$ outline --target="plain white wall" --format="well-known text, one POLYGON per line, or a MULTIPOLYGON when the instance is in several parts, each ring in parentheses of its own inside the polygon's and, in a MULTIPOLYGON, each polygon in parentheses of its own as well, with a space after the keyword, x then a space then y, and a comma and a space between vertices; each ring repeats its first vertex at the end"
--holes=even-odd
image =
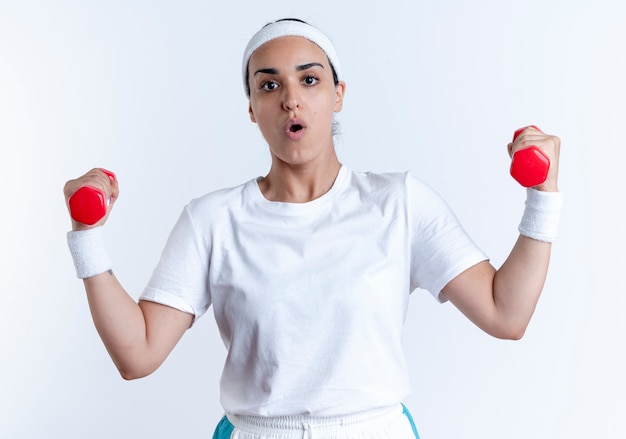
POLYGON ((158 372, 145 379, 126 383, 118 375, 92 325, 81 281, 76 280, 64 237, 70 225, 62 197, 63 182, 99 165, 117 172, 122 193, 105 231, 116 274, 134 297, 139 296, 181 207, 193 197, 264 174, 270 165, 266 144, 248 117, 240 76, 240 56, 249 37, 268 20, 298 16, 324 29, 337 45, 348 86, 344 110, 339 116, 344 133, 336 145, 341 160, 354 169, 381 171, 411 170, 445 196, 473 237, 499 266, 515 241, 525 193, 509 176, 506 146, 516 128, 533 123, 563 139, 560 180, 566 203, 546 288, 525 338, 518 342, 497 341, 479 331, 449 304, 439 305, 423 290, 413 294, 405 340, 414 393, 407 401, 423 438, 623 438, 626 434, 625 296, 622 278, 626 240, 622 188, 626 87, 626 3, 619 0, 437 1, 338 2, 248 1, 21 1, 0 0, 0 185, 2 196, 0 271, 0 438, 209 437, 221 415, 218 386, 224 351, 210 312, 191 329, 158 372))

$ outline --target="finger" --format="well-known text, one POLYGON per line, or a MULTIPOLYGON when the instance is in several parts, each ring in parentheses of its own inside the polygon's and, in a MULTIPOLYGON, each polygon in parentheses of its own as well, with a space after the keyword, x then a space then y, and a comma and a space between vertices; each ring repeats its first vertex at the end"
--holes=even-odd
POLYGON ((119 191, 115 175, 109 171, 98 168, 94 168, 75 180, 71 180, 66 183, 64 190, 69 211, 74 222, 89 226, 97 223, 101 225, 105 222, 114 201, 118 197, 119 191))
POLYGON ((541 133, 543 133, 543 132, 540 128, 535 125, 529 125, 515 130, 513 137, 513 143, 520 135, 524 134, 528 134, 530 132, 537 131, 541 133))

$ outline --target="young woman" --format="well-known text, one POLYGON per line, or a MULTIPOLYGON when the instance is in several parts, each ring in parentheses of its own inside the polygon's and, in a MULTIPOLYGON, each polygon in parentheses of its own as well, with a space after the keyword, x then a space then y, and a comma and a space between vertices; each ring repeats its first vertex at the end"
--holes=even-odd
MULTIPOLYGON (((68 239, 79 277, 83 278, 94 322, 121 375, 128 380, 146 376, 158 368, 190 325, 213 305, 215 317, 228 352, 221 382, 221 401, 226 413, 215 432, 215 438, 413 438, 418 436, 408 411, 402 404, 410 388, 401 342, 402 329, 410 293, 418 287, 429 290, 440 301, 448 300, 484 331, 498 338, 520 339, 531 319, 546 277, 552 241, 556 234, 562 199, 557 187, 559 139, 529 127, 509 146, 509 154, 533 144, 540 148, 552 159, 546 182, 529 190, 519 238, 505 263, 497 271, 465 232, 447 205, 430 189, 409 173, 376 174, 353 171, 338 160, 333 143, 334 114, 341 111, 345 89, 337 54, 330 40, 315 27, 297 20, 280 20, 263 27, 251 40, 244 53, 242 74, 249 101, 249 117, 257 124, 269 147, 272 160, 268 174, 235 187, 214 192, 188 203, 174 227, 160 261, 138 303, 128 295, 113 274, 102 243, 100 227, 107 219, 92 227, 74 221, 68 239)), ((118 185, 97 169, 65 185, 66 200, 79 188, 87 185, 101 189, 111 200, 110 211, 118 195, 118 185)))

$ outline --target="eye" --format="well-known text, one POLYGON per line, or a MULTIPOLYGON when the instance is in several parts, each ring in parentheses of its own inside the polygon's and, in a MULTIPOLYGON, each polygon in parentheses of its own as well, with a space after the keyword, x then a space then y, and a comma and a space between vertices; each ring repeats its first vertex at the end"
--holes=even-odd
POLYGON ((264 91, 271 91, 275 90, 278 86, 278 85, 275 81, 267 80, 269 81, 265 81, 260 84, 259 89, 263 90, 264 91))
POLYGON ((313 75, 308 75, 304 77, 303 82, 305 85, 309 85, 310 86, 315 85, 319 82, 319 78, 313 75))

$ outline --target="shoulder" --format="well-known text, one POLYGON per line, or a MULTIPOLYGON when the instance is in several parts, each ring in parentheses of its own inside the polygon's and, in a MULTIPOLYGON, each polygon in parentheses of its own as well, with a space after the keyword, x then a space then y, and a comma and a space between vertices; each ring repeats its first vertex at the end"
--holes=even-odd
POLYGON ((350 185, 371 193, 376 192, 384 192, 402 194, 407 197, 415 198, 416 197, 420 198, 437 197, 437 193, 428 185, 409 171, 391 172, 382 172, 360 171, 349 170, 350 174, 350 185))
POLYGON ((243 196, 249 185, 253 183, 257 179, 253 179, 241 184, 235 186, 223 188, 211 191, 191 200, 188 205, 194 207, 199 207, 207 205, 220 204, 234 200, 240 199, 243 196))
POLYGON ((442 222, 451 223, 456 222, 456 217, 452 209, 439 193, 431 186, 416 176, 410 171, 377 173, 373 172, 360 172, 352 171, 352 190, 356 191, 360 202, 366 201, 370 204, 394 209, 397 215, 406 215, 408 223, 417 228, 428 227, 442 222))
POLYGON ((193 199, 185 206, 185 210, 193 217, 197 219, 210 219, 227 213, 235 209, 240 209, 246 202, 247 195, 250 191, 250 187, 257 179, 253 179, 241 184, 233 187, 223 188, 209 192, 199 197, 193 199))

